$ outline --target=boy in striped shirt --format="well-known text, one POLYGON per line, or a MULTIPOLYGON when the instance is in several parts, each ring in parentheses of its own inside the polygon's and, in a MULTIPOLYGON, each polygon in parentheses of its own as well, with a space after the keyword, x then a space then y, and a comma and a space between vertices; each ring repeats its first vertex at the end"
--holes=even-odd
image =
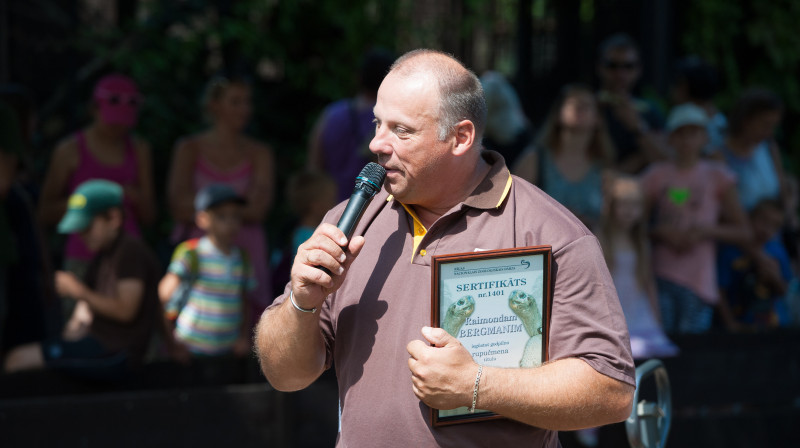
POLYGON ((244 199, 228 186, 217 184, 208 186, 199 191, 195 199, 196 225, 206 233, 200 239, 186 241, 177 247, 167 272, 159 287, 159 295, 166 308, 168 318, 175 319, 174 336, 180 353, 184 347, 194 356, 214 356, 232 353, 238 356, 246 355, 250 350, 249 326, 245 296, 256 288, 256 281, 245 250, 233 244, 241 226, 244 199))

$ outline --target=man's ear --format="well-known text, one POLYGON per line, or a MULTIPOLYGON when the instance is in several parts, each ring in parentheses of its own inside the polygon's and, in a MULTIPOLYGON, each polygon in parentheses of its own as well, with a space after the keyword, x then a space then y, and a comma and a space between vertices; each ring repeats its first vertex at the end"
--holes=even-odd
POLYGON ((454 155, 459 156, 468 152, 475 144, 477 133, 474 123, 469 120, 463 120, 454 126, 454 137, 455 139, 453 151, 454 155))

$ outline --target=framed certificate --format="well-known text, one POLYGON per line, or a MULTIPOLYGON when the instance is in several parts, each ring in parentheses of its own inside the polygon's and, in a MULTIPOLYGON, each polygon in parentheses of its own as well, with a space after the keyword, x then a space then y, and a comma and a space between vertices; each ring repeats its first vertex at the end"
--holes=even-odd
MULTIPOLYGON (((547 348, 551 300, 551 246, 546 246, 528 247, 434 256, 432 267, 432 326, 442 328, 459 340, 477 363, 486 366, 510 368, 537 367, 548 359, 547 348)), ((478 409, 471 414, 466 406, 451 410, 432 409, 432 424, 436 426, 498 418, 498 414, 478 409)))

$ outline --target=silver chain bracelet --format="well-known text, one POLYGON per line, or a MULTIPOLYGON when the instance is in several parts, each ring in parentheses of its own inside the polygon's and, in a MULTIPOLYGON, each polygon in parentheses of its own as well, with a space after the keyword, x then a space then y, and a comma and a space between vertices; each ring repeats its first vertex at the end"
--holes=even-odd
POLYGON ((473 394, 472 405, 469 409, 469 413, 474 413, 477 401, 479 386, 481 376, 482 372, 482 365, 479 365, 479 368, 476 377, 475 381, 473 394))

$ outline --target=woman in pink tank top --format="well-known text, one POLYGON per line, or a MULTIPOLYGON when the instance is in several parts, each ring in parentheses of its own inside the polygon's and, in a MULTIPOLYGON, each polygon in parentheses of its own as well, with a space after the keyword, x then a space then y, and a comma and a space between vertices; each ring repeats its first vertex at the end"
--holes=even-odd
MULTIPOLYGON (((39 208, 40 220, 47 226, 54 226, 64 214, 69 196, 76 186, 89 179, 106 179, 122 185, 125 190, 126 231, 134 235, 140 235, 139 225, 150 225, 155 220, 154 191, 150 149, 147 143, 131 136, 131 131, 136 124, 141 97, 134 82, 126 76, 116 74, 104 77, 96 84, 93 94, 93 121, 88 127, 62 141, 54 152, 44 183, 39 208)), ((70 235, 66 243, 65 264, 76 266, 85 265, 93 255, 77 235, 70 235)))
POLYGON ((258 283, 257 288, 250 296, 251 316, 259 316, 272 300, 271 274, 268 261, 268 247, 264 229, 264 223, 273 200, 274 188, 274 164, 272 150, 267 146, 245 135, 244 130, 250 119, 252 110, 250 85, 242 79, 219 78, 212 80, 206 90, 204 105, 211 124, 209 130, 181 139, 176 145, 168 182, 168 200, 175 225, 170 240, 175 244, 188 239, 199 237, 203 234, 194 224, 194 195, 204 186, 214 183, 227 184, 248 200, 244 212, 244 224, 237 239, 237 245, 246 250, 253 266, 258 283))

